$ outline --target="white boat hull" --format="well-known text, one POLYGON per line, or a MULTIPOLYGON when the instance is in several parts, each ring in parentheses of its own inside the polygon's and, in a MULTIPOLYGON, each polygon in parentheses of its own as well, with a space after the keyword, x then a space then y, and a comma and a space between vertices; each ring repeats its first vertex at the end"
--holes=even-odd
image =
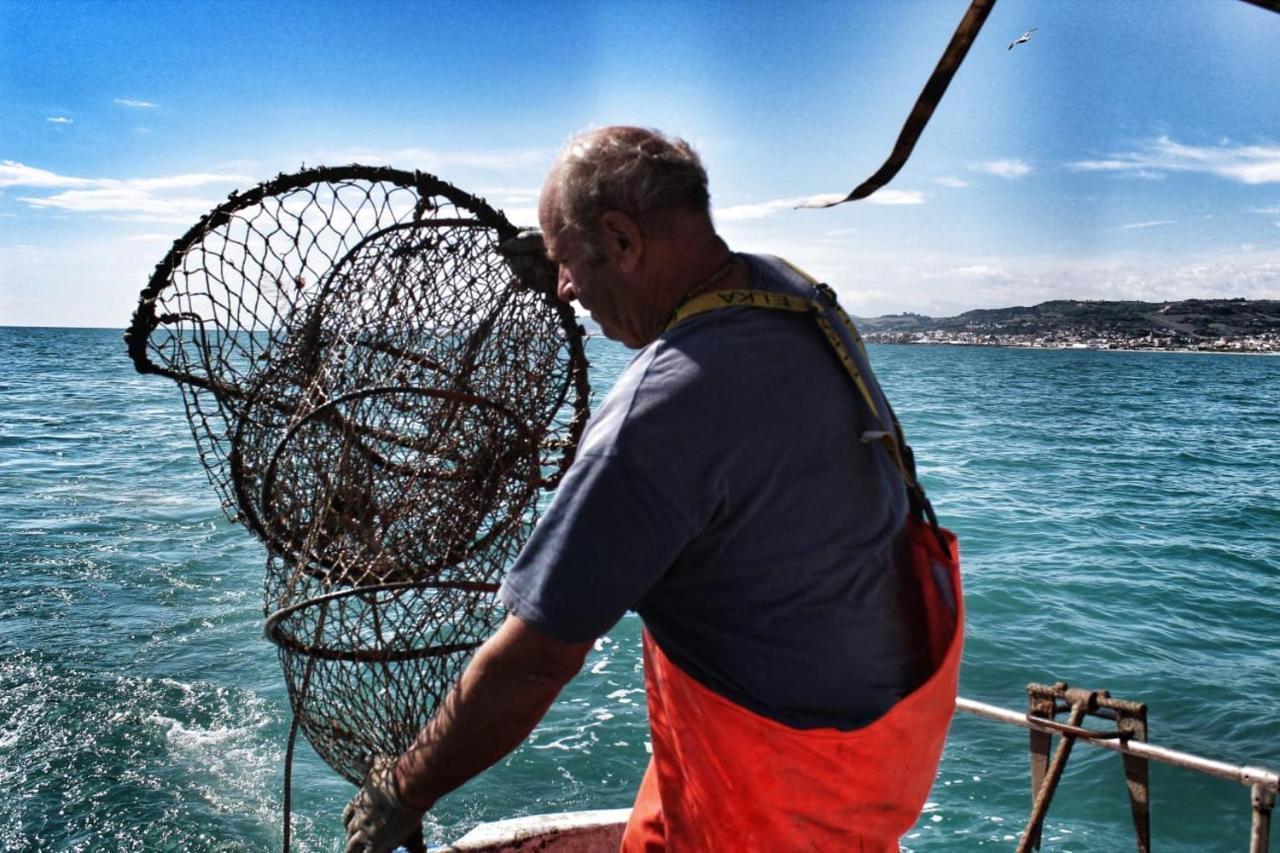
POLYGON ((431 853, 492 853, 542 851, 553 853, 611 853, 617 852, 631 809, 613 809, 538 815, 479 825, 449 847, 431 848, 431 853))

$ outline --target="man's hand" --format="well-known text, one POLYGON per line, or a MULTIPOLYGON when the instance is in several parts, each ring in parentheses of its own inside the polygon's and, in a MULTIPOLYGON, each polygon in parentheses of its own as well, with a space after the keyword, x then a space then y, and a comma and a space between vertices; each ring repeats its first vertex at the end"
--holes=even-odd
POLYGON ((404 841, 419 827, 426 808, 414 808, 409 802, 429 806, 508 754, 525 739, 555 699, 563 685, 577 673, 594 642, 564 642, 546 635, 510 613, 500 628, 477 651, 453 689, 401 759, 376 758, 363 786, 342 814, 348 833, 347 853, 385 853, 404 841))
POLYGON ((424 811, 407 806, 400 798, 394 776, 397 757, 378 756, 374 762, 360 789, 343 811, 343 821, 347 830, 346 853, 388 853, 405 842, 415 831, 420 830, 424 811))

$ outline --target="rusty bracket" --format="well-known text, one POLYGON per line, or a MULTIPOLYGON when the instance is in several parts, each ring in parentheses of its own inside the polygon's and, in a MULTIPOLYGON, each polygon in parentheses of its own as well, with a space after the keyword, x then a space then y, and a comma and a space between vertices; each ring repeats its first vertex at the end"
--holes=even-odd
MULTIPOLYGON (((1108 691, 1071 688, 1063 681, 1050 686, 1031 683, 1027 688, 1028 702, 1027 718, 1036 722, 1040 729, 1031 728, 1029 746, 1031 767, 1032 811, 1017 849, 1018 853, 1040 849, 1043 822, 1076 738, 1095 740, 1111 739, 1147 741, 1147 709, 1145 704, 1112 698, 1108 691), (1112 721, 1116 729, 1109 731, 1081 727, 1086 715, 1112 721), (1058 747, 1050 760, 1052 734, 1043 728, 1053 729, 1061 736, 1058 747), (1055 719, 1060 712, 1068 714, 1067 723, 1060 723, 1055 719)), ((1149 776, 1147 759, 1124 754, 1124 770, 1139 853, 1150 853, 1149 776)))
POLYGON ((1253 812, 1250 849, 1251 853, 1265 853, 1269 848, 1270 824, 1271 815, 1276 801, 1276 791, 1261 782, 1257 782, 1252 786, 1251 797, 1253 812))

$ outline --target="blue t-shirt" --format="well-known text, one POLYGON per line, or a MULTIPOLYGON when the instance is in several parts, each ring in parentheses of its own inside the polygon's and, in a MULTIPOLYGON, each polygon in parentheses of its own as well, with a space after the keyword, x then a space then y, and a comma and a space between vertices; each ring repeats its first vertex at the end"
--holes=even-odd
MULTIPOLYGON (((876 719, 927 677, 928 662, 912 622, 896 548, 906 513, 905 490, 895 466, 878 442, 860 440, 865 431, 880 429, 811 315, 738 306, 697 315, 672 328, 637 353, 589 422, 574 462, 504 582, 499 596, 508 609, 550 636, 575 643, 607 632, 627 610, 635 609, 666 656, 699 682, 752 711, 795 727, 857 728, 876 719)), ((753 288, 809 295, 810 285, 776 259, 746 256, 753 288)))

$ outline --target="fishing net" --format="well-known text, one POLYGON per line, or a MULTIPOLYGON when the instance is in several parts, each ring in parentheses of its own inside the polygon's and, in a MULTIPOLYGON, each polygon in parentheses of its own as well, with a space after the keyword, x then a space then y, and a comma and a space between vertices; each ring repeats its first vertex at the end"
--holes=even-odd
POLYGON ((539 493, 554 487, 569 464, 586 416, 588 392, 581 328, 554 293, 555 274, 535 238, 525 237, 486 203, 426 174, 350 165, 306 170, 233 195, 179 239, 151 276, 126 338, 136 369, 178 382, 202 462, 230 518, 251 529, 268 548, 264 593, 268 636, 277 645, 295 719, 319 755, 341 775, 358 785, 375 756, 403 753, 455 682, 470 652, 498 626, 497 585, 534 523, 539 493))

